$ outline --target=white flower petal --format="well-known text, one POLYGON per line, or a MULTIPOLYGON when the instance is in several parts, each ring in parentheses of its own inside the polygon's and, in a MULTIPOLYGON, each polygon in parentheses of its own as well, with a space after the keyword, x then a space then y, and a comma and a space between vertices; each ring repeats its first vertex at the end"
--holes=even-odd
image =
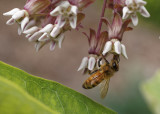
POLYGON ((103 54, 104 55, 110 51, 111 51, 112 47, 112 43, 113 42, 110 41, 106 42, 102 55, 103 54))
POLYGON ((67 1, 65 1, 61 3, 60 7, 67 9, 70 5, 71 4, 67 1))
POLYGON ((22 20, 21 25, 21 30, 23 31, 26 25, 29 21, 29 17, 26 17, 22 20))
POLYGON ((56 43, 55 42, 51 42, 50 49, 50 51, 53 51, 55 49, 56 45, 56 43))
POLYGON ((143 4, 143 6, 147 4, 147 2, 142 0, 135 0, 135 3, 141 5, 142 6, 143 4))
POLYGON ((29 21, 24 29, 24 31, 32 27, 36 24, 35 20, 30 20, 32 21, 29 21))
POLYGON ((36 32, 27 40, 31 42, 34 41, 38 40, 39 36, 40 38, 41 33, 37 32, 36 32))
POLYGON ((50 13, 51 16, 56 16, 60 14, 61 8, 59 5, 58 7, 57 7, 52 11, 50 13))
POLYGON ((134 15, 131 15, 131 19, 134 26, 137 26, 138 24, 138 18, 136 14, 132 14, 134 15))
POLYGON ((17 8, 15 8, 11 10, 8 12, 2 14, 5 16, 11 16, 15 14, 17 12, 21 10, 17 8))
POLYGON ((54 26, 51 24, 46 25, 43 29, 42 28, 39 32, 43 33, 48 32, 46 33, 51 32, 51 30, 52 30, 54 26))
POLYGON ((150 17, 150 15, 146 8, 143 6, 141 6, 139 12, 140 12, 142 16, 146 17, 150 17))
POLYGON ((72 29, 75 29, 77 25, 77 16, 74 16, 70 18, 69 21, 70 25, 72 29))
POLYGON ((32 34, 38 31, 39 28, 36 26, 34 26, 29 29, 24 31, 23 33, 26 34, 32 34))
POLYGON ((37 40, 39 41, 43 41, 47 40, 47 33, 43 33, 43 35, 37 40))
POLYGON ((128 7, 124 7, 123 10, 123 17, 121 18, 126 19, 129 15, 128 14, 129 10, 128 7))
POLYGON ((15 22, 16 21, 12 18, 10 19, 5 23, 8 25, 13 25, 15 22))
POLYGON ((133 4, 133 0, 126 0, 125 3, 128 7, 130 5, 133 4))
POLYGON ((94 57, 90 57, 89 60, 88 64, 88 68, 89 70, 93 70, 96 63, 96 61, 94 57))
POLYGON ((126 47, 122 44, 121 43, 122 54, 127 60, 128 58, 126 51, 126 47))
POLYGON ((52 38, 53 37, 54 38, 55 37, 60 33, 61 29, 59 27, 55 26, 51 32, 50 34, 52 38))
POLYGON ((78 72, 79 71, 86 68, 86 67, 88 63, 88 57, 84 57, 82 60, 80 67, 78 68, 78 72))
POLYGON ((66 25, 66 20, 61 21, 63 20, 59 21, 58 25, 60 29, 61 28, 64 27, 65 23, 66 25))
POLYGON ((41 42, 37 42, 35 45, 36 51, 37 53, 39 51, 42 46, 42 43, 41 42))
POLYGON ((20 26, 18 28, 18 35, 21 35, 22 34, 22 30, 20 26))
POLYGON ((71 12, 75 15, 77 15, 78 10, 77 6, 72 6, 71 8, 71 12))
POLYGON ((58 22, 57 26, 60 28, 61 28, 66 24, 66 20, 64 16, 59 16, 58 18, 58 22))
POLYGON ((63 33, 59 35, 61 36, 58 37, 58 43, 60 49, 62 47, 62 43, 64 39, 64 34, 63 33))
POLYGON ((121 54, 121 45, 120 41, 116 41, 114 44, 114 49, 115 53, 120 54, 121 54))
POLYGON ((28 38, 32 36, 31 34, 28 34, 24 37, 28 38))
POLYGON ((21 10, 17 12, 11 17, 16 20, 17 20, 23 17, 25 14, 24 10, 21 10))

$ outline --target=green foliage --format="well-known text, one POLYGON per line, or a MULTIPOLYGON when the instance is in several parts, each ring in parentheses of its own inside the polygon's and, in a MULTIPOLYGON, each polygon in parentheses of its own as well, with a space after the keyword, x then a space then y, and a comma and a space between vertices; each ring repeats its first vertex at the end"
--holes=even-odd
POLYGON ((35 114, 45 113, 50 114, 55 113, 59 114, 57 113, 59 112, 53 111, 44 105, 40 102, 36 100, 32 97, 27 94, 26 92, 10 81, 9 81, 4 78, 0 77, 0 113, 3 114, 10 114, 8 113, 17 114, 32 114, 37 113, 35 114))
MULTIPOLYGON (((145 75, 143 71, 143 68, 137 63, 133 64, 131 64, 133 65, 125 69, 125 73, 123 75, 115 74, 118 76, 115 78, 122 78, 122 82, 117 84, 116 87, 120 89, 112 89, 112 86, 110 86, 109 93, 108 93, 106 101, 102 101, 104 105, 104 106, 108 106, 112 108, 112 109, 117 111, 118 113, 119 114, 152 114, 143 97, 139 88, 140 83, 144 80, 145 75)), ((111 82, 112 84, 112 79, 111 82)))
POLYGON ((81 94, 56 82, 51 81, 36 77, 24 72, 24 71, 18 69, 1 62, 0 63, 0 114, 7 114, 11 113, 14 114, 51 114, 49 113, 56 114, 108 114, 116 114, 116 112, 104 107, 81 94))
POLYGON ((151 109, 154 113, 155 114, 160 114, 160 70, 153 78, 143 83, 141 87, 142 92, 147 102, 151 109))
POLYGON ((145 18, 146 22, 150 22, 155 24, 156 25, 160 26, 160 14, 159 10, 160 6, 160 0, 146 0, 147 2, 147 3, 146 7, 149 12, 151 16, 150 18, 145 18))

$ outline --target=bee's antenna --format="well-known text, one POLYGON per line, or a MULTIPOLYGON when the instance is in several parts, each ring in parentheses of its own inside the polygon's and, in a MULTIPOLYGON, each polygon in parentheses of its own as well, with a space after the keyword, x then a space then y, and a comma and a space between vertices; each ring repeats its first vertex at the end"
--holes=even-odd
POLYGON ((101 54, 101 57, 98 62, 98 66, 100 67, 100 60, 101 62, 103 58, 108 65, 109 63, 108 61, 103 54, 101 54))
POLYGON ((102 57, 105 61, 108 65, 109 64, 108 60, 105 58, 106 57, 102 55, 102 57))

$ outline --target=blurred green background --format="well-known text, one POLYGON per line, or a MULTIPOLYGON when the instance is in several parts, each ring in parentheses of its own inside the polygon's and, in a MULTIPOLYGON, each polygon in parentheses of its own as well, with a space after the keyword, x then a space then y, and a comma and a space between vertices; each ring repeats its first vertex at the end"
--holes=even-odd
POLYGON ((147 2, 147 6, 146 7, 150 13, 151 15, 151 16, 148 21, 151 23, 152 23, 157 26, 160 26, 160 1, 158 0, 146 0, 147 2))
MULTIPOLYGON (((1 36, 0 49, 0 60, 12 65, 20 68, 30 73, 41 77, 59 82, 80 92, 91 98, 99 103, 111 108, 116 111, 120 114, 152 114, 149 107, 146 102, 141 93, 139 88, 141 83, 142 82, 152 77, 155 72, 160 68, 160 42, 159 38, 160 34, 160 0, 147 0, 146 8, 150 12, 151 16, 150 18, 144 18, 139 15, 139 25, 129 32, 125 33, 122 43, 126 45, 129 60, 125 60, 122 56, 120 64, 120 71, 111 79, 110 84, 108 95, 104 100, 100 99, 99 92, 101 88, 97 87, 91 90, 84 90, 81 86, 82 84, 88 76, 87 75, 83 76, 80 72, 76 72, 81 62, 81 60, 84 56, 88 56, 88 43, 86 39, 81 33, 76 31, 68 32, 65 39, 61 49, 56 48, 54 52, 49 52, 49 46, 47 46, 37 53, 34 48, 34 44, 28 42, 23 35, 18 37, 17 30, 17 25, 8 26, 5 24, 8 18, 2 16, 3 12, 8 11, 16 7, 23 8, 25 1, 21 0, 1 0, 0 9, 1 7, 0 13, 1 17, 0 26, 1 24, 0 32, 1 36)), ((88 32, 88 28, 96 28, 98 24, 101 8, 101 3, 97 0, 96 2, 85 10, 86 17, 83 23, 85 29, 83 30, 88 32)))

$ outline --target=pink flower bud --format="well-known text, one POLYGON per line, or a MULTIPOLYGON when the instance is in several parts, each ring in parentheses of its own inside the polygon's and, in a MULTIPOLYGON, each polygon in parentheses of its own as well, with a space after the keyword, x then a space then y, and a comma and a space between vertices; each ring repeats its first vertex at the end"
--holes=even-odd
POLYGON ((71 3, 70 4, 78 6, 78 8, 82 9, 86 7, 95 1, 96 0, 67 0, 71 3))
POLYGON ((51 4, 51 0, 28 0, 24 7, 24 9, 28 11, 29 14, 38 14, 44 12, 44 10, 46 10, 51 4))
POLYGON ((127 20, 123 22, 121 17, 120 14, 116 13, 114 13, 114 16, 112 24, 110 24, 108 20, 105 18, 103 18, 103 22, 108 26, 108 36, 109 40, 113 39, 117 39, 121 41, 122 39, 123 33, 126 31, 132 30, 132 28, 128 27, 128 25, 131 21, 132 20, 127 20))
POLYGON ((96 38, 96 34, 95 30, 91 29, 90 30, 90 35, 89 36, 85 33, 83 34, 87 36, 89 44, 89 49, 88 53, 90 54, 94 54, 97 55, 101 54, 106 41, 108 40, 108 32, 106 31, 102 32, 99 37, 99 39, 96 38))

